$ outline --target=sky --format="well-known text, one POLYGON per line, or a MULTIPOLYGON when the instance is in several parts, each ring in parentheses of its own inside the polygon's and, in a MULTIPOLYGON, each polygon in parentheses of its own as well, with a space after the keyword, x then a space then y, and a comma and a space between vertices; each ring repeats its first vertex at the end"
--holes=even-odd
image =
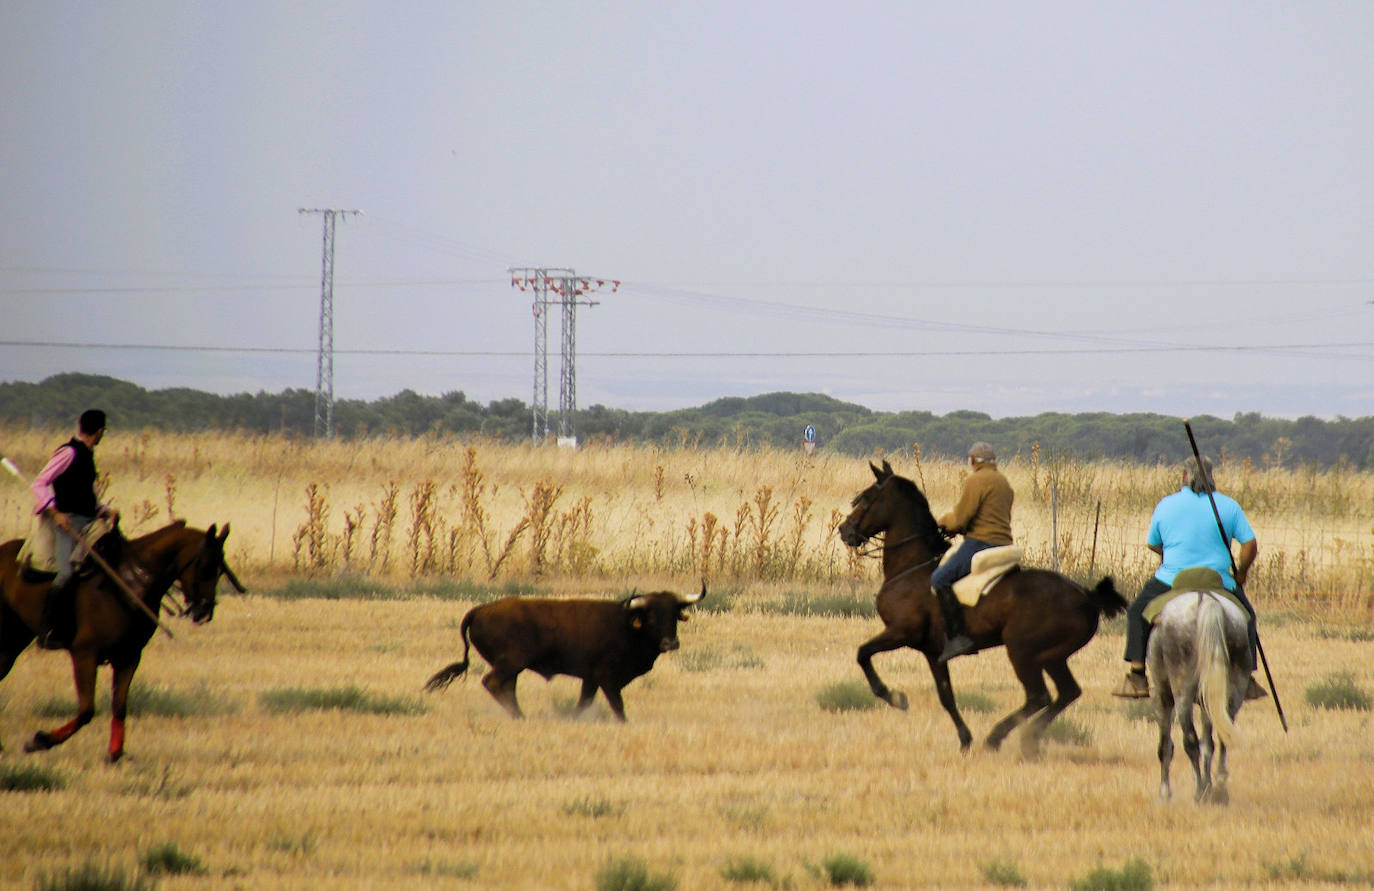
MULTIPOLYGON (((151 388, 188 387, 224 394, 317 387, 325 217, 301 209, 362 210, 336 218, 333 276, 333 387, 336 400, 461 391, 473 400, 536 399, 536 324, 530 290, 512 286, 511 268, 564 268, 601 283, 575 311, 577 405, 658 411, 780 390, 823 393, 877 410, 982 411, 996 417, 1087 411, 1334 418, 1374 415, 1374 4, 1363 2, 920 2, 487 2, 85 2, 0 0, 0 381, 36 381, 68 370, 111 375, 151 388)), ((548 407, 560 406, 562 307, 546 307, 548 407)))

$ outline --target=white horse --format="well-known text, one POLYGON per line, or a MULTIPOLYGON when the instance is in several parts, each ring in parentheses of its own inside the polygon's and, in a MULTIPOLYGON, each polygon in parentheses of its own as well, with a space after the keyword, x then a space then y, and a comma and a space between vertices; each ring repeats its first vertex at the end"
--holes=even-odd
POLYGON ((1227 804, 1227 750, 1237 735, 1233 720, 1244 700, 1250 677, 1246 613, 1236 603, 1212 591, 1190 591, 1177 595, 1164 606, 1149 637, 1147 660, 1152 683, 1152 699, 1160 734, 1158 754, 1161 766, 1160 798, 1167 800, 1171 797, 1169 775, 1174 746, 1171 737, 1171 722, 1176 719, 1182 732, 1183 745, 1197 777, 1195 800, 1227 804), (1220 747, 1215 783, 1212 775, 1213 727, 1220 747), (1201 705, 1202 731, 1199 736, 1193 721, 1194 704, 1201 705))

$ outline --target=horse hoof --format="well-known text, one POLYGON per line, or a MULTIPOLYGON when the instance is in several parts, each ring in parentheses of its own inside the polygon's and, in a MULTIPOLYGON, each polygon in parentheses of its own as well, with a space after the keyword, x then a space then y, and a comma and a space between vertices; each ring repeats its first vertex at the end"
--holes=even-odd
POLYGON ((39 731, 25 744, 24 749, 26 753, 48 750, 53 747, 54 743, 50 734, 44 731, 39 731))
POLYGON ((892 691, 888 698, 888 703, 893 707, 903 711, 907 711, 909 707, 909 700, 907 694, 901 691, 892 691))

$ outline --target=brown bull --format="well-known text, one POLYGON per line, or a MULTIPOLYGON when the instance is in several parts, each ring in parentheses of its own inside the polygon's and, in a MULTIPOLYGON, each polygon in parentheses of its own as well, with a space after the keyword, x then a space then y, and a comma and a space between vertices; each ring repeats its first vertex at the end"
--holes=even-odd
POLYGON ((683 597, 668 591, 631 596, 621 601, 544 599, 511 597, 473 608, 464 616, 459 630, 464 642, 464 658, 439 671, 425 684, 428 691, 442 690, 469 668, 469 645, 475 648, 491 666, 481 683, 513 717, 524 717, 516 698, 517 675, 528 668, 549 679, 562 673, 583 680, 575 712, 582 713, 600 688, 617 719, 625 721, 621 690, 636 678, 648 672, 660 654, 678 649, 677 623, 688 619, 686 608, 706 596, 705 584, 697 596, 683 597))

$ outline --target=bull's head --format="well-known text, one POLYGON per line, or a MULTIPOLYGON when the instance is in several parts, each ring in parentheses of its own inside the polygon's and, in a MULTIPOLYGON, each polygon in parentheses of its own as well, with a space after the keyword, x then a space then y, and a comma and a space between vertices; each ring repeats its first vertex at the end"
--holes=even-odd
POLYGON ((639 633, 648 635, 658 643, 659 652, 668 652, 679 648, 676 627, 679 621, 688 621, 687 608, 703 599, 707 593, 704 581, 700 593, 694 596, 682 596, 666 591, 640 595, 633 595, 621 602, 628 615, 631 629, 639 633))

